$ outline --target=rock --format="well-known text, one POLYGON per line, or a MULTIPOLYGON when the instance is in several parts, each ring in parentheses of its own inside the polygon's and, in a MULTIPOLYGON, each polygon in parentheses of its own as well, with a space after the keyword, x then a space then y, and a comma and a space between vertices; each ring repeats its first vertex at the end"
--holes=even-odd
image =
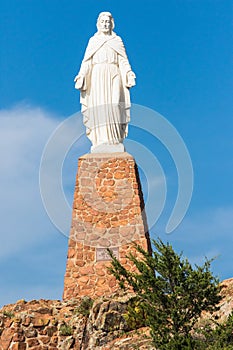
POLYGON ((25 332, 25 336, 28 338, 32 338, 37 336, 37 330, 35 328, 31 327, 27 328, 26 328, 24 332, 25 332))
POLYGON ((48 325, 50 321, 49 318, 45 318, 35 317, 36 318, 32 319, 32 323, 34 327, 42 327, 48 325))
POLYGON ((0 338, 1 340, 0 344, 1 348, 1 350, 5 350, 9 349, 13 336, 14 332, 14 329, 10 328, 5 328, 7 329, 4 329, 2 333, 0 338))
POLYGON ((73 336, 70 336, 66 338, 58 348, 59 349, 64 350, 68 350, 72 348, 74 344, 75 341, 74 340, 73 336))
MULTIPOLYGON (((27 349, 34 350, 70 350, 131 350, 132 348, 144 350, 156 350, 152 347, 149 335, 149 329, 145 327, 134 331, 130 330, 123 316, 127 311, 127 304, 134 294, 120 293, 119 292, 109 297, 101 297, 95 300, 88 316, 76 312, 83 299, 74 299, 63 302, 55 300, 35 300, 27 302, 20 301, 15 304, 4 306, 0 311, 0 350, 23 350, 27 349), (61 335, 59 331, 60 327, 65 324, 68 326, 67 330, 67 335, 61 335), (5 316, 6 311, 14 313, 12 318, 5 316)), ((222 282, 222 289, 221 293, 223 298, 220 304, 220 309, 217 313, 220 321, 224 321, 233 310, 233 279, 229 279, 222 282)), ((208 314, 203 315, 204 320, 208 318, 208 314)))

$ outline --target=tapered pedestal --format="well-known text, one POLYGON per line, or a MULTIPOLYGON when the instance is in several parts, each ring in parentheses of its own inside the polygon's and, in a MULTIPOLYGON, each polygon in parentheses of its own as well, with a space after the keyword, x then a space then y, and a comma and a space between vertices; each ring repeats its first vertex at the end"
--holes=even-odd
POLYGON ((95 154, 89 154, 82 156, 79 160, 73 206, 72 222, 69 241, 67 263, 64 284, 63 299, 71 299, 80 296, 98 297, 104 295, 109 295, 119 288, 114 277, 109 272, 107 268, 110 264, 111 260, 105 248, 110 248, 123 265, 129 270, 133 270, 133 265, 125 258, 130 252, 139 255, 135 250, 134 243, 139 244, 146 250, 150 250, 150 244, 147 229, 143 197, 136 164, 132 156, 125 152, 121 153, 95 154))

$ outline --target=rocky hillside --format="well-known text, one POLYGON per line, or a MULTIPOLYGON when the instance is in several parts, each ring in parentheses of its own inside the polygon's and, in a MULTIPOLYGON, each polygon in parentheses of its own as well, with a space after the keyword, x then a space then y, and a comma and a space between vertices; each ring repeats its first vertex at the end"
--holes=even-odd
MULTIPOLYGON (((34 300, 27 302, 21 299, 17 303, 4 306, 0 311, 0 350, 47 350, 64 349, 89 350, 93 349, 100 350, 120 350, 142 349, 149 350, 154 348, 150 345, 149 332, 148 328, 141 328, 137 330, 132 330, 126 322, 123 316, 126 312, 128 302, 132 295, 116 294, 110 298, 103 297, 95 300, 94 303, 89 299, 72 300, 64 302, 56 300, 34 300)), ((223 320, 233 311, 233 279, 228 279, 223 282, 221 307, 219 313, 220 319, 223 320)))

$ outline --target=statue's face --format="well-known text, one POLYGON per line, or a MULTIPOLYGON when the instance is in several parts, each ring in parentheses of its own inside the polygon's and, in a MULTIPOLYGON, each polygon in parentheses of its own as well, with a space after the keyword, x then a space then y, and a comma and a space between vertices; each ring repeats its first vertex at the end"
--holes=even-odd
POLYGON ((111 21, 110 17, 106 16, 107 15, 102 15, 104 16, 101 16, 99 20, 98 27, 100 31, 106 34, 106 33, 110 33, 111 31, 111 21))

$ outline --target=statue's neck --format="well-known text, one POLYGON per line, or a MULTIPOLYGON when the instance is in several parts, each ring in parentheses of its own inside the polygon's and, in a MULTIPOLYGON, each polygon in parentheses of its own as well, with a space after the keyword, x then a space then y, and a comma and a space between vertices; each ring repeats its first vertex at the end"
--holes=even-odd
POLYGON ((112 36, 112 35, 111 31, 110 33, 106 33, 100 32, 99 35, 103 37, 108 37, 112 36))

